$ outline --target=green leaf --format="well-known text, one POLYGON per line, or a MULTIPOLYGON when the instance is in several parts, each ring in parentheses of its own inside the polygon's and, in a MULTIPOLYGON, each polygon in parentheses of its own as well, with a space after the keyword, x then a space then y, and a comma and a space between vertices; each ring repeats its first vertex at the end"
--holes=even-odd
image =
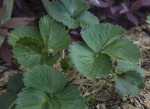
POLYGON ((104 51, 104 53, 108 54, 108 55, 114 59, 120 60, 122 61, 131 63, 136 64, 139 62, 139 58, 141 57, 141 53, 139 48, 131 41, 126 39, 120 39, 118 40, 117 40, 108 46, 104 51))
POLYGON ((82 43, 74 43, 70 48, 70 56, 72 60, 72 62, 74 65, 77 71, 79 71, 83 76, 92 77, 107 77, 107 75, 111 72, 112 68, 112 63, 110 57, 104 54, 101 54, 97 55, 88 47, 82 43))
POLYGON ((24 88, 22 92, 18 94, 18 98, 16 102, 16 105, 17 103, 16 109, 60 109, 61 105, 59 100, 57 99, 59 98, 53 97, 54 98, 49 97, 49 95, 39 90, 38 90, 31 88, 24 88))
POLYGON ((18 62, 24 65, 25 66, 30 68, 37 65, 41 65, 46 64, 50 66, 51 66, 55 63, 59 56, 57 55, 54 56, 53 54, 48 54, 47 52, 43 52, 42 49, 42 43, 40 41, 30 37, 31 38, 27 37, 24 37, 26 38, 22 38, 18 41, 17 42, 14 48, 15 59, 16 57, 18 61, 18 62))
POLYGON ((86 105, 85 106, 85 101, 83 97, 80 96, 81 94, 80 90, 79 92, 78 90, 75 86, 71 85, 70 86, 66 86, 61 92, 56 95, 56 96, 59 100, 62 105, 63 106, 59 109, 88 109, 86 105))
POLYGON ((9 78, 7 88, 8 90, 17 91, 21 91, 22 89, 23 87, 24 89, 24 84, 22 80, 23 76, 21 73, 18 73, 14 75, 9 78))
POLYGON ((13 7, 14 1, 15 0, 4 0, 3 5, 4 6, 6 6, 6 15, 5 16, 1 21, 2 25, 5 21, 9 20, 12 14, 13 7))
POLYGON ((67 81, 65 76, 62 73, 52 69, 49 66, 45 65, 43 66, 36 66, 27 71, 24 75, 24 82, 26 87, 31 87, 45 92, 51 94, 55 94, 61 90, 66 84, 66 80, 67 81))
POLYGON ((83 0, 63 0, 62 2, 58 1, 57 1, 54 3, 50 3, 49 8, 50 6, 50 11, 52 15, 52 17, 56 19, 57 21, 61 22, 65 25, 69 27, 70 29, 74 29, 80 26, 83 27, 87 25, 90 25, 99 24, 99 21, 96 16, 95 16, 89 12, 87 12, 88 8, 89 8, 89 4, 88 4, 83 0), (93 20, 90 19, 92 18, 93 20))
POLYGON ((88 2, 87 4, 84 0, 63 0, 62 3, 65 7, 71 16, 76 17, 77 17, 87 10, 88 10, 90 6, 89 6, 88 2))
POLYGON ((31 37, 37 39, 37 40, 41 40, 41 38, 39 37, 41 37, 39 33, 35 28, 27 26, 22 26, 18 28, 16 28, 16 29, 11 31, 11 33, 7 36, 9 36, 9 40, 8 41, 10 45, 15 46, 17 41, 21 38, 27 37, 31 37))
POLYGON ((145 85, 144 81, 140 75, 141 74, 134 72, 136 71, 129 71, 129 72, 119 75, 115 76, 114 78, 115 82, 115 86, 121 93, 127 95, 131 95, 129 94, 135 95, 140 93, 141 89, 143 89, 145 85))
POLYGON ((89 25, 99 24, 98 23, 99 21, 97 17, 96 17, 91 13, 89 11, 85 11, 80 17, 79 15, 80 22, 80 26, 83 28, 89 25))
POLYGON ((149 25, 150 23, 150 14, 148 17, 147 15, 147 19, 146 21, 149 25))
POLYGON ((61 67, 63 70, 63 72, 67 72, 71 67, 72 63, 71 65, 71 59, 69 58, 66 58, 62 59, 60 63, 61 67))
POLYGON ((118 72, 124 73, 122 72, 135 71, 140 74, 141 74, 141 75, 143 78, 146 73, 143 69, 138 66, 134 64, 124 62, 120 61, 119 60, 117 64, 118 72))
POLYGON ((0 96, 0 109, 15 109, 15 107, 14 103, 17 97, 17 93, 15 92, 7 91, 9 92, 6 92, 1 95, 0 96))
POLYGON ((53 49, 57 51, 60 51, 67 48, 69 44, 69 37, 68 33, 65 29, 65 27, 61 24, 57 22, 48 16, 45 16, 41 18, 39 24, 40 31, 45 44, 47 49, 53 49))
POLYGON ((107 23, 107 24, 102 23, 102 24, 91 26, 89 26, 85 28, 81 31, 81 35, 82 37, 86 43, 95 53, 99 53, 103 48, 112 42, 119 38, 123 35, 125 34, 125 30, 119 26, 113 25, 107 23))
POLYGON ((16 109, 76 109, 74 108, 81 109, 87 109, 86 105, 85 104, 85 100, 80 96, 81 92, 75 87, 71 85, 69 86, 65 86, 67 82, 67 80, 65 76, 62 73, 50 68, 49 66, 45 65, 43 66, 38 66, 34 67, 29 70, 26 71, 24 75, 24 81, 26 88, 24 88, 22 92, 19 93, 18 98, 16 102, 17 106, 16 109))
POLYGON ((0 35, 0 46, 3 44, 5 37, 4 35, 0 35))

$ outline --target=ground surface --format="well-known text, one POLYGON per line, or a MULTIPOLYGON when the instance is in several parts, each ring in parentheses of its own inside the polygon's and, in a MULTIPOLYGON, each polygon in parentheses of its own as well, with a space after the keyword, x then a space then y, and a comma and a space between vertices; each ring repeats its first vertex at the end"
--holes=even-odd
MULTIPOLYGON (((128 96, 130 97, 123 96, 118 92, 115 89, 113 80, 106 86, 102 88, 96 87, 90 86, 92 87, 79 85, 78 86, 81 91, 82 89, 83 95, 86 99, 87 97, 89 102, 87 104, 89 105, 89 109, 150 109, 150 32, 150 26, 149 26, 146 24, 135 28, 133 28, 129 29, 124 37, 125 38, 133 40, 141 49, 143 55, 142 56, 141 63, 141 67, 145 69, 147 73, 145 77, 144 78, 146 83, 146 87, 145 88, 141 93, 140 95, 134 96, 128 96)), ((20 65, 19 67, 14 60, 14 64, 17 66, 17 70, 13 70, 16 68, 10 69, 8 69, 7 64, 5 64, 1 59, 0 61, 0 67, 1 71, 0 76, 0 94, 6 91, 7 82, 9 77, 10 76, 17 72, 21 72, 25 71, 24 67, 20 65)), ((87 78, 79 77, 72 81, 78 82, 102 84, 103 83, 107 80, 103 79, 97 78, 95 79, 93 79, 87 78)), ((55 66, 59 71, 60 69, 59 64, 56 64, 55 66)), ((71 76, 75 73, 77 72, 74 72, 71 76)))

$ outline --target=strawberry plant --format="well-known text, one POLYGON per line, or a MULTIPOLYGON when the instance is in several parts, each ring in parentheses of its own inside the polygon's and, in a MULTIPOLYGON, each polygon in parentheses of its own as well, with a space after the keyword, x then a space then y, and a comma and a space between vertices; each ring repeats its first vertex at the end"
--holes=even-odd
POLYGON ((8 43, 13 46, 13 51, 14 55, 18 62, 28 68, 24 74, 17 73, 9 79, 7 89, 9 90, 0 96, 0 109, 85 109, 89 108, 84 104, 86 103, 85 99, 81 96, 81 92, 72 84, 77 84, 95 86, 103 87, 114 78, 116 89, 121 93, 125 95, 135 95, 140 93, 141 89, 143 89, 145 84, 143 78, 145 71, 138 66, 141 55, 140 49, 130 40, 122 38, 120 37, 125 34, 125 30, 120 26, 114 25, 108 23, 104 23, 98 24, 98 20, 94 15, 87 11, 89 5, 83 0, 63 0, 62 2, 58 1, 54 3, 49 2, 50 11, 51 15, 42 17, 39 22, 39 27, 40 33, 35 28, 27 26, 22 26, 10 32, 8 43), (110 75, 112 76, 102 85, 98 84, 72 83, 71 79, 72 80, 80 74, 81 76, 93 78, 97 77, 106 78, 110 75), (73 42, 70 46, 69 46, 70 40, 70 37, 67 30, 64 29, 66 25, 69 29, 73 29, 78 27, 82 27, 81 36, 85 43, 81 42, 73 42), (59 52, 62 52, 63 58, 60 64, 61 64, 62 72, 57 71, 53 66, 59 58, 59 52), (71 66, 71 62, 79 73, 73 77, 67 78, 68 71, 71 66), (64 50, 69 47, 69 54, 68 58, 64 56, 64 50), (112 63, 117 62, 117 65, 112 63))

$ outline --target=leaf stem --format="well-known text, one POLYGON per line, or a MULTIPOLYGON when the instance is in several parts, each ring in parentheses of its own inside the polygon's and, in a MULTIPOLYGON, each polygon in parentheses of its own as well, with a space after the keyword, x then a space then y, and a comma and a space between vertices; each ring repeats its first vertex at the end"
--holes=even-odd
POLYGON ((69 78, 68 77, 68 81, 70 81, 78 77, 79 75, 80 77, 80 73, 78 73, 78 74, 73 76, 69 78))
POLYGON ((103 84, 94 84, 82 83, 71 83, 73 84, 82 85, 91 86, 95 86, 103 88, 105 86, 113 79, 116 74, 115 74, 110 78, 103 84))
POLYGON ((14 100, 11 105, 10 105, 8 109, 11 109, 14 104, 15 104, 16 100, 14 100))
POLYGON ((62 52, 62 57, 64 60, 65 56, 65 48, 62 52))

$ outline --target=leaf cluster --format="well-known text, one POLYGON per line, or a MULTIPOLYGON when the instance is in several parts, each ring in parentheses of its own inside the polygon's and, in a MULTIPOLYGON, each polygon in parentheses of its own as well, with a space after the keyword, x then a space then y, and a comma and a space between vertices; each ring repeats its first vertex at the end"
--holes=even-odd
POLYGON ((96 17, 88 12, 89 5, 83 0, 63 0, 62 2, 58 1, 54 3, 49 3, 51 10, 52 17, 48 16, 44 16, 40 19, 39 24, 39 33, 35 28, 28 26, 22 26, 10 32, 8 43, 13 46, 13 52, 18 62, 28 68, 29 68, 23 75, 23 80, 20 74, 15 75, 9 79, 8 86, 8 91, 0 96, 0 105, 4 109, 71 109, 87 109, 84 98, 80 96, 81 92, 77 90, 77 88, 67 82, 66 72, 70 69, 72 63, 77 71, 81 74, 81 76, 93 78, 98 77, 106 78, 109 74, 113 75, 112 77, 115 81, 115 86, 117 90, 126 95, 135 95, 140 93, 141 89, 143 89, 145 84, 143 78, 145 71, 138 66, 141 55, 140 49, 130 40, 122 38, 120 37, 125 34, 125 30, 120 26, 114 25, 107 23, 103 23, 99 24, 96 17), (82 26, 81 35, 85 43, 81 42, 74 42, 69 46, 70 41, 70 37, 67 30, 65 29, 65 25, 66 26, 72 29, 82 26), (52 67, 55 64, 59 57, 59 52, 69 47, 69 58, 63 58, 60 63, 64 73, 59 72, 52 67), (11 98, 7 103, 3 101, 4 97, 5 99, 11 98), (114 67, 114 61, 118 63, 114 67))

